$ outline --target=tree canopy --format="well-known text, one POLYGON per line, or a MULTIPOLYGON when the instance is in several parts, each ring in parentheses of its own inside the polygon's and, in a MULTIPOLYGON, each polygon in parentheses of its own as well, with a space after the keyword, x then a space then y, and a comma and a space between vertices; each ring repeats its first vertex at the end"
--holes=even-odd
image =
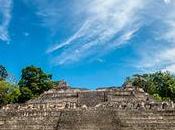
POLYGON ((18 84, 11 83, 8 81, 6 81, 6 79, 8 75, 6 68, 1 65, 0 66, 0 107, 7 104, 12 103, 22 103, 27 101, 33 98, 38 96, 45 91, 49 90, 50 89, 57 84, 55 83, 57 82, 52 81, 52 77, 51 75, 46 73, 40 68, 33 66, 29 66, 23 69, 22 70, 21 78, 18 83, 18 84))
POLYGON ((20 92, 17 86, 11 84, 5 81, 0 81, 0 107, 7 104, 11 103, 15 103, 18 102, 18 98, 20 94, 20 92))
POLYGON ((18 84, 19 86, 19 88, 21 92, 21 96, 19 97, 19 101, 22 102, 24 102, 34 97, 36 97, 45 91, 46 91, 52 88, 54 84, 52 80, 52 75, 46 73, 41 70, 43 69, 33 66, 29 66, 25 68, 22 71, 21 79, 20 80, 18 84))
POLYGON ((161 72, 157 72, 149 74, 145 74, 139 75, 139 74, 131 76, 132 77, 127 78, 126 82, 131 82, 133 86, 139 87, 143 88, 145 92, 149 93, 149 94, 154 96, 156 99, 161 100, 165 100, 169 99, 175 101, 175 76, 169 72, 163 72, 159 71, 161 72))

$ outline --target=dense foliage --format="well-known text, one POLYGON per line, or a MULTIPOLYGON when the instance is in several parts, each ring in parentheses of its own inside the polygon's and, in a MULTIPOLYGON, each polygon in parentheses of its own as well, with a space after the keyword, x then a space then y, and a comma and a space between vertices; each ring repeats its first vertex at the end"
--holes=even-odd
POLYGON ((175 101, 175 76, 171 74, 168 72, 154 72, 156 73, 146 74, 138 75, 134 75, 131 77, 127 78, 126 82, 130 82, 134 86, 143 88, 145 92, 149 93, 149 94, 154 96, 157 100, 167 100, 169 99, 175 101))
POLYGON ((7 104, 12 103, 22 103, 27 101, 30 100, 30 99, 38 96, 45 91, 49 90, 50 89, 57 84, 55 83, 57 82, 52 81, 52 76, 49 74, 44 73, 41 68, 38 68, 34 66, 30 66, 23 69, 22 72, 21 79, 20 79, 18 84, 13 84, 7 81, 6 79, 8 75, 6 68, 1 65, 0 66, 0 107, 7 104))
POLYGON ((21 90, 21 96, 20 94, 19 100, 20 102, 24 102, 34 97, 36 97, 38 96, 45 91, 46 91, 52 88, 54 84, 52 80, 51 81, 52 76, 49 74, 44 73, 41 68, 39 68, 32 66, 28 66, 30 67, 27 67, 22 70, 22 74, 21 79, 18 84, 19 86, 20 92, 21 90))
POLYGON ((5 81, 0 81, 0 107, 9 103, 14 103, 18 102, 18 98, 20 94, 20 92, 17 86, 16 86, 5 81))

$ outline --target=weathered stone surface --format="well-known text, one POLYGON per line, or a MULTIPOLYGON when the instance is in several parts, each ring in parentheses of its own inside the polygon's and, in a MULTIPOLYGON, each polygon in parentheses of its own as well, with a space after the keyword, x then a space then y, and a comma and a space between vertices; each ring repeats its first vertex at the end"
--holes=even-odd
POLYGON ((150 98, 148 94, 137 88, 133 88, 130 86, 125 86, 124 88, 100 89, 95 91, 74 89, 68 88, 62 83, 64 89, 56 89, 50 90, 42 95, 38 98, 30 101, 25 104, 20 104, 8 105, 4 107, 0 110, 0 130, 175 130, 175 112, 174 103, 170 102, 157 102, 150 98))

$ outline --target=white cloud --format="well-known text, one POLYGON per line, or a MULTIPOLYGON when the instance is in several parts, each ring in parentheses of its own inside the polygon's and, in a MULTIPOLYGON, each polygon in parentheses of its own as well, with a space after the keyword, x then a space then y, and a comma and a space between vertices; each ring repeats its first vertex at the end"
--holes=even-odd
POLYGON ((167 49, 163 48, 162 48, 158 51, 152 52, 152 53, 149 57, 148 54, 145 58, 144 56, 142 63, 139 65, 146 69, 148 70, 146 71, 155 70, 163 70, 163 71, 167 70, 171 72, 175 73, 175 69, 173 69, 175 66, 175 47, 168 47, 167 49))
POLYGON ((168 71, 174 73, 175 73, 175 64, 173 64, 168 66, 167 66, 163 69, 161 70, 164 71, 168 71))
POLYGON ((50 53, 55 51, 61 48, 70 44, 72 43, 70 42, 74 42, 72 41, 79 39, 77 38, 81 38, 84 34, 85 32, 82 31, 86 30, 89 26, 88 25, 88 21, 84 23, 76 33, 67 40, 65 40, 67 41, 60 44, 56 45, 52 47, 47 50, 47 53, 50 53))
POLYGON ((60 51, 60 49, 66 47, 62 53, 56 58, 53 60, 58 64, 63 64, 78 61, 87 57, 89 57, 93 55, 104 53, 103 50, 109 51, 116 48, 121 45, 126 43, 126 42, 132 38, 133 34, 139 30, 139 28, 142 24, 140 21, 141 16, 140 15, 140 10, 144 7, 146 3, 142 0, 129 0, 126 2, 121 1, 123 0, 106 0, 108 1, 100 0, 95 0, 89 2, 89 1, 83 5, 84 10, 81 10, 81 13, 82 17, 85 13, 87 15, 86 19, 84 23, 80 29, 68 39, 64 42, 63 43, 59 43, 50 48, 47 52, 52 53, 50 52, 60 51))
MULTIPOLYGON (((165 13, 160 15, 159 19, 157 19, 163 23, 163 25, 156 23, 161 25, 159 27, 164 26, 164 29, 160 30, 162 31, 157 32, 157 35, 153 36, 156 40, 152 40, 148 43, 152 42, 152 44, 149 44, 150 47, 142 52, 138 52, 141 54, 143 54, 141 58, 141 61, 138 66, 143 68, 147 70, 147 71, 158 70, 163 70, 163 71, 167 70, 172 72, 175 73, 175 2, 174 4, 175 1, 165 1, 168 2, 172 2, 172 3, 171 5, 167 5, 168 8, 167 8, 165 13)), ((163 8, 165 6, 164 4, 163 8)), ((147 48, 146 46, 145 48, 147 48)))
POLYGON ((10 40, 8 29, 11 18, 12 2, 12 0, 0 0, 0 14, 2 14, 2 19, 0 19, 0 40, 4 41, 8 43, 10 40))
POLYGON ((31 33, 25 32, 22 34, 26 37, 28 37, 30 34, 31 33))
POLYGON ((36 13, 35 11, 36 17, 37 15, 39 19, 40 17, 40 21, 39 25, 42 25, 40 26, 45 27, 50 30, 51 33, 55 34, 57 31, 57 27, 59 23, 60 19, 60 11, 59 2, 61 1, 55 0, 23 0, 26 4, 26 5, 30 7, 30 8, 34 6, 35 8, 36 6, 36 13))
MULTIPOLYGON (((142 57, 139 62, 137 58, 137 66, 141 67, 147 70, 162 69, 168 68, 168 66, 173 66, 175 56, 173 52, 175 51, 175 0, 127 0, 127 2, 120 0, 84 0, 82 1, 75 1, 68 3, 67 7, 72 8, 72 12, 66 12, 66 16, 68 14, 74 18, 78 21, 70 32, 75 32, 62 42, 55 43, 50 47, 48 48, 47 53, 51 54, 53 53, 55 57, 53 60, 54 64, 65 64, 80 61, 86 58, 90 58, 96 60, 103 55, 112 51, 128 43, 142 27, 150 27, 149 31, 144 33, 150 33, 145 41, 139 43, 142 48, 142 50, 138 52, 138 56, 142 57)), ((38 9, 37 15, 41 17, 43 21, 43 25, 48 27, 54 31, 58 31, 58 25, 60 22, 61 12, 62 8, 58 8, 60 7, 58 0, 54 0, 51 2, 48 0, 43 1, 37 0, 34 3, 37 5, 38 9)), ((72 19, 71 23, 75 19, 72 19)), ((60 39, 56 40, 60 42, 60 39)))
POLYGON ((171 3, 171 0, 165 0, 163 1, 167 4, 171 3))

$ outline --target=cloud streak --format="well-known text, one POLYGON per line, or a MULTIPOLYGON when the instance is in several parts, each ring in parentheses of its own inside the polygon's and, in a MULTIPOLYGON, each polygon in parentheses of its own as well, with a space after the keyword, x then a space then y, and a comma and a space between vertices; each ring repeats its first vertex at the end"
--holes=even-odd
POLYGON ((94 55, 103 55, 104 51, 102 50, 110 51, 115 49, 119 46, 123 44, 127 43, 127 41, 131 39, 134 33, 136 33, 142 25, 140 21, 140 16, 139 11, 144 7, 146 2, 145 2, 141 0, 129 0, 126 2, 124 2, 120 0, 110 0, 106 1, 102 0, 96 0, 89 2, 85 3, 85 9, 81 11, 80 15, 82 15, 86 14, 86 18, 84 22, 80 28, 69 38, 64 42, 56 44, 52 47, 47 50, 47 52, 51 53, 59 51, 64 50, 61 54, 54 59, 55 64, 65 64, 79 61, 86 58, 90 57, 94 55))
POLYGON ((11 14, 12 6, 13 2, 12 4, 12 0, 0 0, 0 17, 1 15, 0 22, 0 40, 1 40, 8 43, 10 40, 9 34, 8 30, 11 18, 11 14))
MULTIPOLYGON (((74 1, 69 5, 74 4, 71 7, 74 12, 67 12, 66 15, 69 14, 69 18, 73 18, 71 22, 75 20, 74 17, 76 17, 76 22, 75 26, 71 31, 71 33, 67 39, 62 39, 62 42, 57 42, 49 47, 46 52, 54 57, 52 61, 53 64, 58 65, 68 64, 90 59, 90 61, 98 59, 101 59, 102 56, 116 50, 123 45, 128 44, 130 40, 134 38, 134 36, 141 37, 147 33, 149 35, 142 39, 138 46, 143 49, 136 52, 138 57, 140 57, 139 61, 137 59, 135 67, 143 69, 147 71, 152 70, 163 70, 167 69, 175 72, 174 68, 175 64, 174 58, 175 44, 175 0, 133 0, 128 0, 126 3, 121 0, 96 0, 92 1, 88 0, 83 1, 74 1), (147 28, 145 34, 139 35, 140 30, 145 29, 143 28, 147 28)), ((48 1, 42 2, 37 0, 38 10, 37 15, 42 17, 44 25, 45 25, 54 30, 58 31, 57 26, 60 21, 60 11, 63 9, 58 9, 58 4, 56 1, 52 3, 48 3, 48 1)), ((135 41, 131 44, 136 44, 135 41)), ((136 46, 135 50, 139 49, 136 46)))
POLYGON ((145 70, 148 71, 157 70, 161 70, 165 71, 167 70, 172 72, 175 73, 175 1, 171 0, 165 0, 165 3, 168 5, 163 5, 159 6, 159 10, 160 9, 166 8, 166 12, 161 14, 157 19, 157 21, 161 21, 162 23, 163 24, 158 23, 156 23, 160 25, 159 28, 162 26, 164 28, 157 32, 157 35, 153 35, 154 40, 149 41, 149 43, 152 42, 152 44, 146 44, 145 47, 149 45, 150 47, 143 52, 139 52, 140 54, 144 54, 143 55, 141 58, 141 62, 139 63, 139 67, 141 67, 145 70))

